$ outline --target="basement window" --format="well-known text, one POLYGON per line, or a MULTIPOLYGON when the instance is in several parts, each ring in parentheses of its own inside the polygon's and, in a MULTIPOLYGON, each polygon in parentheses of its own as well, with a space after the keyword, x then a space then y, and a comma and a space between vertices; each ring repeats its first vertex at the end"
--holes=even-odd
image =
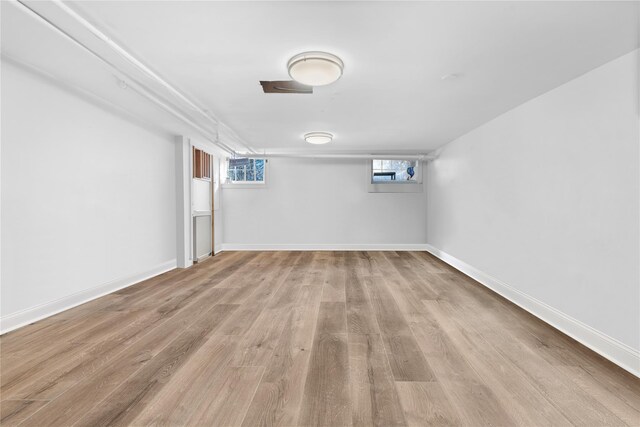
POLYGON ((267 164, 267 159, 241 158, 229 158, 226 163, 226 167, 225 187, 241 187, 245 188, 254 187, 262 187, 266 184, 267 164))
POLYGON ((369 192, 386 192, 405 193, 422 192, 422 184, 421 163, 419 160, 403 159, 374 159, 370 161, 368 169, 368 184, 369 192))

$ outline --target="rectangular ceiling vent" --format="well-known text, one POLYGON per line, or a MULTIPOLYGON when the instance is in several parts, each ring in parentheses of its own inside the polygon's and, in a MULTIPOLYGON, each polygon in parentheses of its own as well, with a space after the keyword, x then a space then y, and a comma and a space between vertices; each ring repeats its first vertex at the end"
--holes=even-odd
POLYGON ((264 93, 270 93, 293 94, 313 94, 313 87, 302 84, 292 80, 293 81, 259 81, 263 89, 264 93))

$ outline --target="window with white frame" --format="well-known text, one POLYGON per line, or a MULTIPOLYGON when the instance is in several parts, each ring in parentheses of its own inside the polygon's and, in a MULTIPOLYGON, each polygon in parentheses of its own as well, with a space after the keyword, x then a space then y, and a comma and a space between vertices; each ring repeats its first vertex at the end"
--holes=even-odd
POLYGON ((266 166, 267 159, 239 158, 229 158, 227 164, 227 171, 226 182, 233 184, 265 184, 266 166))
POLYGON ((417 178, 416 172, 417 166, 417 160, 394 160, 374 159, 372 160, 371 175, 371 183, 417 183, 417 178))
POLYGON ((422 192, 421 161, 414 159, 372 159, 368 166, 368 191, 374 193, 413 193, 422 192))

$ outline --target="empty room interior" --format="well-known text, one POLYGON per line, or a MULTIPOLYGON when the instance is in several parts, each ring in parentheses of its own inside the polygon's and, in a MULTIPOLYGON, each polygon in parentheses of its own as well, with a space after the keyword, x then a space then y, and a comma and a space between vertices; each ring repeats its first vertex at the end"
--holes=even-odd
POLYGON ((640 1, 129 1, 13 0, 1 2, 0 426, 640 426, 640 1))

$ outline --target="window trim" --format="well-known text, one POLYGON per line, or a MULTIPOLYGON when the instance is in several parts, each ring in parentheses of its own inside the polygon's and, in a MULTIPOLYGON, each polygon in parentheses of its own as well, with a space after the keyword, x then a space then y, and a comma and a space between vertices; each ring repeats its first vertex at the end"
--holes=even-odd
MULTIPOLYGON (((367 189, 369 193, 423 193, 423 162, 420 160, 416 160, 415 172, 416 171, 415 181, 410 182, 404 181, 400 181, 392 182, 388 181, 384 182, 376 182, 372 181, 373 165, 374 158, 367 161, 366 174, 367 189)), ((384 156, 380 156, 380 159, 374 159, 376 160, 385 160, 384 156)))
POLYGON ((264 172, 264 181, 260 183, 261 182, 249 181, 239 181, 237 182, 227 181, 228 167, 229 159, 228 157, 224 159, 224 168, 220 167, 220 180, 222 183, 221 187, 224 189, 264 189, 268 187, 269 173, 269 163, 270 163, 268 158, 257 158, 265 161, 264 172))

